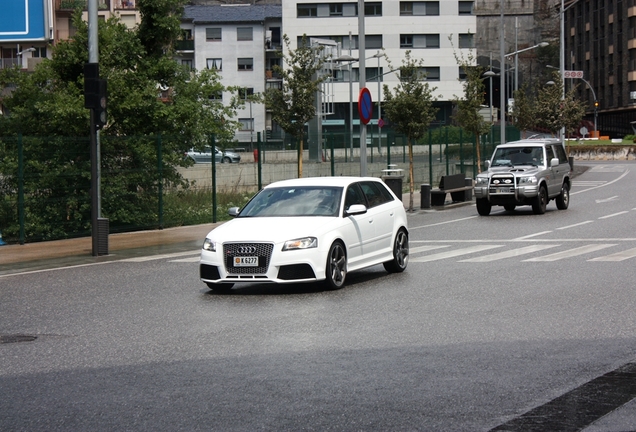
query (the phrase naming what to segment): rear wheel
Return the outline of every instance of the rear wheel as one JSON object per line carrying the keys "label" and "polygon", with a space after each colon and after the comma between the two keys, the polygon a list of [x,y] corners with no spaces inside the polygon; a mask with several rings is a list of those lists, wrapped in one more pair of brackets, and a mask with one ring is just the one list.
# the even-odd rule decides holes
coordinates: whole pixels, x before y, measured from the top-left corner
{"label": "rear wheel", "polygon": [[568,208],[569,206],[569,190],[570,188],[568,183],[563,183],[561,191],[561,193],[556,199],[556,204],[558,209],[560,210],[564,210]]}
{"label": "rear wheel", "polygon": [[547,202],[548,198],[547,193],[545,186],[541,186],[538,192],[537,196],[534,200],[532,207],[534,214],[544,214],[546,210]]}
{"label": "rear wheel", "polygon": [[340,289],[344,284],[347,271],[347,262],[346,253],[343,244],[337,240],[330,247],[327,259],[326,268],[326,281],[325,281],[327,289],[333,290]]}
{"label": "rear wheel", "polygon": [[408,262],[409,250],[408,235],[405,229],[400,229],[397,234],[394,242],[393,251],[393,259],[383,263],[385,270],[391,273],[397,273],[402,272],[406,269]]}
{"label": "rear wheel", "polygon": [[211,290],[221,292],[225,292],[229,291],[233,287],[234,283],[206,283],[206,284]]}
{"label": "rear wheel", "polygon": [[480,198],[476,199],[476,205],[478,213],[483,216],[488,216],[490,213],[492,206],[489,201],[485,198]]}

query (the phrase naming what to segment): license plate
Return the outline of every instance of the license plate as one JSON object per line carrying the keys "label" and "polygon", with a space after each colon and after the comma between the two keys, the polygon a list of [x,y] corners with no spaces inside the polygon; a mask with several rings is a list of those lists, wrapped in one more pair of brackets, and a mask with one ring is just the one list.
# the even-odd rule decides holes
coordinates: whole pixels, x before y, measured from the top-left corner
{"label": "license plate", "polygon": [[258,265],[258,257],[256,256],[242,256],[240,257],[235,257],[233,258],[233,262],[235,267],[257,267]]}
{"label": "license plate", "polygon": [[512,193],[512,188],[494,188],[496,189],[491,189],[491,193],[504,193],[509,194],[507,193]]}

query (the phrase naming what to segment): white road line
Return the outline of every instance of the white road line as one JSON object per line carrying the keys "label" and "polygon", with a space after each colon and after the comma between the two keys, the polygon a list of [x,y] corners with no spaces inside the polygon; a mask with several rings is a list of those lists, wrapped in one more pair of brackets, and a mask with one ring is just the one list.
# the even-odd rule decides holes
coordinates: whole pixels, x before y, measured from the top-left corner
{"label": "white road line", "polygon": [[623,211],[621,212],[620,212],[604,216],[597,218],[600,219],[605,219],[617,216],[628,213],[630,211]]}
{"label": "white road line", "polygon": [[588,260],[594,262],[616,262],[625,260],[636,257],[636,248],[632,248],[624,251],[619,252],[609,255]]}
{"label": "white road line", "polygon": [[556,247],[561,245],[553,244],[555,245],[534,245],[515,249],[503,252],[497,253],[475,258],[458,261],[461,262],[468,262],[481,263],[494,261],[503,259],[510,258],[543,250],[550,248]]}
{"label": "white road line", "polygon": [[593,221],[589,220],[587,221],[586,221],[571,225],[562,227],[556,228],[558,230],[562,230],[571,228],[576,227],[590,223],[594,222]]}
{"label": "white road line", "polygon": [[442,252],[435,254],[414,258],[409,259],[410,262],[428,262],[455,257],[468,254],[492,249],[501,247],[504,245],[479,245],[461,249],[459,249],[447,252]]}
{"label": "white road line", "polygon": [[609,247],[616,246],[615,244],[599,244],[595,245],[589,245],[583,246],[552,254],[533,258],[522,261],[526,262],[549,262],[577,256],[596,251],[604,249]]}
{"label": "white road line", "polygon": [[550,233],[553,231],[544,231],[542,232],[541,232],[525,236],[516,238],[513,240],[523,240],[541,235]]}
{"label": "white road line", "polygon": [[185,258],[173,260],[168,261],[170,262],[183,263],[191,263],[198,262],[200,261],[200,257],[198,254],[197,256],[189,258]]}
{"label": "white road line", "polygon": [[587,189],[580,190],[575,192],[570,192],[570,195],[574,195],[592,190],[610,185],[620,180],[624,177],[629,173],[629,172],[628,168],[622,175],[615,179],[609,182],[596,186],[591,187]]}
{"label": "white road line", "polygon": [[409,254],[412,255],[416,253],[424,252],[428,251],[433,250],[449,247],[451,245],[427,245],[429,246],[410,247],[409,250]]}
{"label": "white road line", "polygon": [[143,262],[162,259],[167,259],[184,256],[192,255],[196,254],[200,254],[200,251],[190,251],[186,252],[183,252],[157,255],[136,257],[119,260],[122,262]]}
{"label": "white road line", "polygon": [[470,216],[472,217],[467,217],[448,221],[437,223],[425,225],[414,227],[409,227],[409,231],[416,229],[432,227],[442,225],[473,219],[478,217],[480,216]]}

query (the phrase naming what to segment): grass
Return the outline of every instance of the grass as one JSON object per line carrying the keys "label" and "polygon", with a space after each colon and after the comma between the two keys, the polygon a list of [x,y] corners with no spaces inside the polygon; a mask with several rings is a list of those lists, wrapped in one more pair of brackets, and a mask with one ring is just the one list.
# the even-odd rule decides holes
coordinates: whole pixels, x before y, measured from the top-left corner
{"label": "grass", "polygon": [[[183,226],[210,223],[213,221],[213,211],[212,192],[209,190],[190,190],[164,194],[164,224],[166,227],[175,226]],[[251,198],[252,194],[235,192],[228,192],[224,193],[217,193],[217,202],[216,211],[217,221],[229,220],[228,209],[232,207],[242,207]]]}

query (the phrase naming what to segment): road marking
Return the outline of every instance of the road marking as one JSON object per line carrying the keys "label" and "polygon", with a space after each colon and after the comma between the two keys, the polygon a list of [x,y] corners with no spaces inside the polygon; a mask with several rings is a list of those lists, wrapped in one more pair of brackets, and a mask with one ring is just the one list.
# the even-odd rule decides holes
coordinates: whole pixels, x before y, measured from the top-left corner
{"label": "road marking", "polygon": [[575,180],[571,183],[573,187],[583,187],[596,186],[600,186],[604,185],[607,181],[589,181]]}
{"label": "road marking", "polygon": [[461,262],[466,262],[481,263],[494,261],[503,259],[508,258],[517,257],[522,255],[531,253],[555,247],[560,246],[560,245],[555,244],[553,245],[533,245],[529,246],[502,252],[488,255],[480,257],[458,261]]}
{"label": "road marking", "polygon": [[603,199],[599,199],[595,200],[597,204],[598,203],[604,203],[616,200],[617,198],[618,200],[618,196],[615,196],[611,197]]}
{"label": "road marking", "polygon": [[616,262],[625,260],[636,257],[636,248],[632,248],[627,250],[618,252],[607,256],[594,258],[587,261],[598,262]]}
{"label": "road marking", "polygon": [[605,219],[617,216],[628,213],[630,211],[623,211],[621,212],[620,212],[604,216],[597,218],[600,219]]}
{"label": "road marking", "polygon": [[590,223],[594,222],[590,220],[589,220],[587,221],[586,221],[571,225],[563,227],[555,228],[558,230],[562,230],[571,228],[576,227]]}
{"label": "road marking", "polygon": [[444,248],[451,246],[449,245],[429,245],[427,246],[410,247],[409,250],[409,254],[411,255],[417,253]]}
{"label": "road marking", "polygon": [[442,252],[430,255],[414,258],[412,257],[408,260],[411,262],[428,262],[455,257],[472,253],[474,253],[492,249],[501,247],[504,245],[478,245],[470,247],[447,252]]}
{"label": "road marking", "polygon": [[541,232],[517,238],[513,240],[523,240],[534,237],[550,233],[553,231],[544,231],[542,232]]}
{"label": "road marking", "polygon": [[200,254],[200,251],[190,251],[186,252],[183,252],[167,254],[156,255],[146,256],[137,257],[120,260],[122,262],[143,262],[162,259],[167,259],[197,254]]}
{"label": "road marking", "polygon": [[416,229],[432,227],[446,224],[459,222],[472,219],[479,217],[480,216],[470,216],[472,217],[468,217],[442,222],[436,223],[414,227],[409,227],[409,231]]}
{"label": "road marking", "polygon": [[188,258],[183,258],[179,259],[171,260],[168,262],[185,263],[190,263],[199,262],[200,260],[200,256],[198,253],[197,256],[192,257]]}
{"label": "road marking", "polygon": [[571,192],[570,195],[574,195],[592,190],[610,185],[616,182],[617,182],[626,176],[629,172],[629,170],[626,170],[622,175],[615,179],[609,182],[604,183],[600,185],[581,190],[575,192]]}
{"label": "road marking", "polygon": [[547,255],[541,257],[537,257],[525,260],[522,261],[527,262],[550,262],[581,255],[604,249],[609,247],[616,246],[615,244],[598,244],[594,245],[588,245],[575,248],[560,252]]}

